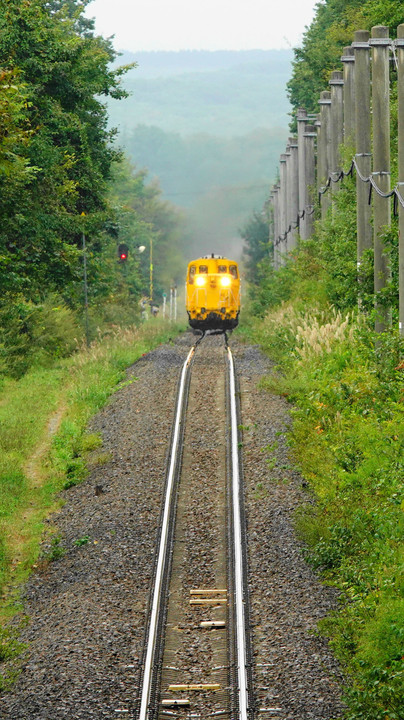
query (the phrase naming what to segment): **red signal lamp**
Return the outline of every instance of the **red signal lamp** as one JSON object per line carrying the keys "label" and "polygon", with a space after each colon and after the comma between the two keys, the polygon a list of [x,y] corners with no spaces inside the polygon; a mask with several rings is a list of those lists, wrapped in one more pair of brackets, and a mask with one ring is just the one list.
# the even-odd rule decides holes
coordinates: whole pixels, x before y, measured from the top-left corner
{"label": "red signal lamp", "polygon": [[118,247],[118,258],[120,262],[126,262],[128,258],[128,254],[129,250],[127,245],[123,243],[121,243]]}

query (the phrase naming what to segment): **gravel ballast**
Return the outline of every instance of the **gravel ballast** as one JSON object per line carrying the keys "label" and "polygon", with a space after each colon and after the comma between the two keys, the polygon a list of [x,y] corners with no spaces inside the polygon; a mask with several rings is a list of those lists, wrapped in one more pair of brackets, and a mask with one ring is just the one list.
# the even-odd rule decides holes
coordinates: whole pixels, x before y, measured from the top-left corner
{"label": "gravel ballast", "polygon": [[[113,395],[108,405],[92,421],[90,431],[102,433],[102,452],[110,457],[104,464],[94,464],[87,480],[65,492],[65,506],[50,522],[55,525],[66,555],[48,564],[31,577],[26,589],[24,611],[30,619],[21,639],[29,645],[20,676],[13,688],[0,699],[0,718],[7,720],[77,720],[95,718],[134,717],[141,654],[168,449],[179,372],[194,337],[189,333],[145,356],[128,371],[128,379],[135,380]],[[272,711],[261,716],[286,720],[327,720],[341,716],[338,667],[325,641],[315,634],[317,622],[337,604],[333,590],[323,586],[304,560],[292,526],[293,511],[307,501],[301,479],[289,460],[285,436],[289,422],[288,406],[285,400],[258,388],[259,379],[270,370],[269,362],[253,347],[230,340],[240,380],[243,433],[243,454],[249,545],[251,611],[258,706]],[[268,464],[268,449],[271,445],[271,460]]]}

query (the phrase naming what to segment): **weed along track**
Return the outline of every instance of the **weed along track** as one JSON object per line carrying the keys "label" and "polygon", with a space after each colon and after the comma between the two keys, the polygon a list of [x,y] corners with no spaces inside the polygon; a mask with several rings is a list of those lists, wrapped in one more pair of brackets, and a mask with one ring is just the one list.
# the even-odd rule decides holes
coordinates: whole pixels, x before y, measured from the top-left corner
{"label": "weed along track", "polygon": [[192,348],[183,367],[179,386],[160,530],[160,542],[157,554],[146,641],[143,656],[138,716],[139,720],[155,718],[224,716],[245,719],[253,717],[251,661],[244,517],[239,456],[236,386],[232,354],[222,336],[207,336],[197,348]]}

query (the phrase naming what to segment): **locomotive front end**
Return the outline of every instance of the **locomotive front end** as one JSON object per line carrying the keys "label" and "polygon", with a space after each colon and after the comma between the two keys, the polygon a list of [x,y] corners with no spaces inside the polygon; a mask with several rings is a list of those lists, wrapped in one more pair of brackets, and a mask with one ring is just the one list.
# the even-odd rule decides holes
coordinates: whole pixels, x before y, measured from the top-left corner
{"label": "locomotive front end", "polygon": [[192,262],[188,266],[186,289],[186,306],[190,327],[201,330],[231,330],[237,326],[240,307],[240,282],[237,262],[213,255],[204,257]]}

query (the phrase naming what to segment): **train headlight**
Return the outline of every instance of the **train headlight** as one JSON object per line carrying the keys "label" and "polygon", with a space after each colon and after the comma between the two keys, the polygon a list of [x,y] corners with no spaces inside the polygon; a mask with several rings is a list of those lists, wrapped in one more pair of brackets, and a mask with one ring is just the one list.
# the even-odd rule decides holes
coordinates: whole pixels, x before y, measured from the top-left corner
{"label": "train headlight", "polygon": [[199,287],[201,287],[205,285],[206,283],[206,278],[202,275],[197,275],[195,280],[195,284]]}
{"label": "train headlight", "polygon": [[223,288],[224,287],[229,287],[231,284],[231,278],[228,276],[223,276],[220,281]]}

